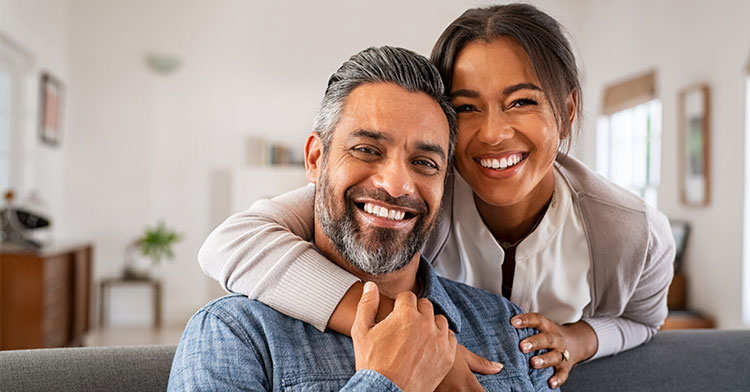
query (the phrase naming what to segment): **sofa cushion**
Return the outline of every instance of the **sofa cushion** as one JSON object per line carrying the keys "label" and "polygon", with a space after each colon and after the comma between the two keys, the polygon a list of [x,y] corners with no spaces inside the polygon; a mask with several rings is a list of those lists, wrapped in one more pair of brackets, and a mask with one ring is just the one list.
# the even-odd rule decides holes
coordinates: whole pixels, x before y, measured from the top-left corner
{"label": "sofa cushion", "polygon": [[[578,365],[562,388],[562,392],[579,391],[621,391],[625,392],[652,391],[735,391],[749,390],[750,374],[747,370],[750,347],[750,330],[688,330],[659,332],[648,344],[617,355]],[[126,346],[6,351],[0,351],[0,391],[49,391],[53,390],[76,391],[165,391],[176,346]]]}
{"label": "sofa cushion", "polygon": [[8,351],[0,351],[0,391],[129,391],[166,391],[170,369],[176,346],[124,346],[122,347],[98,347],[43,349]]}
{"label": "sofa cushion", "polygon": [[750,391],[750,373],[747,369],[750,352],[750,330],[684,330],[659,332],[649,343],[617,355],[578,365],[572,372],[562,391],[634,391]]}

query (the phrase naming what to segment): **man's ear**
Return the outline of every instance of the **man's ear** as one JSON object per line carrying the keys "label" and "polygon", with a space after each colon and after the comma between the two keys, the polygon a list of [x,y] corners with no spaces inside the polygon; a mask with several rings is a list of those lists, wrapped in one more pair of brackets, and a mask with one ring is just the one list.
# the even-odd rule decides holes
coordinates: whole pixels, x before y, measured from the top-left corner
{"label": "man's ear", "polygon": [[317,132],[311,132],[307,139],[304,149],[305,157],[306,177],[311,182],[317,184],[321,165],[323,164],[323,147],[321,138]]}

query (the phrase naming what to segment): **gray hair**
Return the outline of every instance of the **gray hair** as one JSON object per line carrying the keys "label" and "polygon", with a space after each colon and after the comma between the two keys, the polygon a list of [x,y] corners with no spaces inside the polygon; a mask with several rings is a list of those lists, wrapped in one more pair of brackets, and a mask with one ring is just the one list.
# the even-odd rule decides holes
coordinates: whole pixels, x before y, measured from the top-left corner
{"label": "gray hair", "polygon": [[451,158],[454,150],[457,131],[456,114],[445,91],[440,74],[427,58],[406,49],[387,46],[368,48],[354,55],[348,60],[330,77],[324,97],[313,125],[314,131],[318,133],[322,141],[324,154],[328,153],[333,130],[337,126],[347,98],[354,89],[366,83],[393,83],[410,92],[423,92],[432,98],[440,105],[448,120],[450,132],[448,157]]}

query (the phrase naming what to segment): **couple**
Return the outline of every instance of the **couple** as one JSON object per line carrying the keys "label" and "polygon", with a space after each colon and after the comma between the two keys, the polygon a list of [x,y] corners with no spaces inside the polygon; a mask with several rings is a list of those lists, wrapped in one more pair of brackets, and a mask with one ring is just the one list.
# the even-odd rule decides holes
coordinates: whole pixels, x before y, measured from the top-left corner
{"label": "couple", "polygon": [[[467,11],[447,28],[433,49],[432,62],[436,64],[459,120],[454,162],[458,173],[448,177],[443,200],[444,209],[421,253],[442,275],[502,294],[533,313],[513,316],[513,327],[539,329],[539,333],[528,338],[521,328],[513,338],[520,340],[520,347],[487,347],[482,343],[467,348],[493,360],[507,361],[505,369],[493,376],[478,376],[481,382],[516,369],[514,355],[531,356],[531,368],[555,373],[547,382],[553,388],[563,383],[573,365],[582,360],[609,355],[642,344],[654,334],[666,316],[666,291],[671,278],[674,247],[665,217],[639,199],[604,181],[571,157],[555,159],[570,141],[573,120],[580,115],[581,99],[575,59],[556,21],[532,6],[514,4]],[[310,240],[314,226],[319,241],[318,223],[323,213],[318,202],[313,226],[313,197],[321,196],[310,188],[255,205],[248,212],[231,217],[209,236],[199,256],[203,268],[232,291],[243,293],[318,328],[350,333],[362,288],[359,268],[338,268],[287,229]],[[453,365],[444,382],[477,381],[468,369],[490,373],[491,368],[459,347]],[[481,336],[490,329],[504,330],[512,313],[505,313],[499,326],[495,319],[464,324],[458,336],[460,344],[467,328]],[[422,215],[412,206],[401,206],[394,199],[371,197],[382,204],[395,206],[394,218],[414,219]],[[382,213],[379,206],[355,203],[347,206],[357,217]],[[323,106],[315,130],[333,129],[332,117]],[[381,296],[377,320],[383,319],[394,305],[388,295]],[[418,194],[419,188],[407,180],[396,193]],[[383,153],[369,147],[357,151],[365,157]],[[383,180],[372,179],[370,189],[386,189]],[[351,263],[364,252],[354,251],[352,257],[340,252]],[[433,301],[433,305],[450,320],[448,313]],[[531,370],[530,381],[543,371]],[[342,261],[320,249],[322,253],[335,261]],[[500,350],[501,357],[493,357],[492,350]],[[549,350],[539,356],[534,350]],[[475,303],[473,312],[484,307]]]}

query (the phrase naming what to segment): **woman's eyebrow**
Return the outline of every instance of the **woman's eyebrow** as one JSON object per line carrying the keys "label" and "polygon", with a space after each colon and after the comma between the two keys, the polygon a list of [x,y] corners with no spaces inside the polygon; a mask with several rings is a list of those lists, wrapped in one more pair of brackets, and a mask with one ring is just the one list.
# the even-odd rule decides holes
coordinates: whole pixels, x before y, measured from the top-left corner
{"label": "woman's eyebrow", "polygon": [[[537,91],[543,91],[540,87],[532,83],[521,83],[506,87],[503,91],[503,95],[506,96],[520,90],[527,89]],[[460,89],[452,92],[450,94],[451,99],[458,97],[476,98],[480,96],[478,92],[474,90],[464,89]]]}
{"label": "woman's eyebrow", "polygon": [[461,90],[456,90],[450,93],[450,97],[451,99],[457,97],[462,96],[460,97],[474,98],[479,97],[479,93],[477,91],[465,89],[459,89]]}
{"label": "woman's eyebrow", "polygon": [[518,84],[506,87],[503,91],[503,95],[507,96],[515,92],[520,90],[527,89],[538,91],[543,91],[540,87],[534,84],[530,83],[520,83]]}

